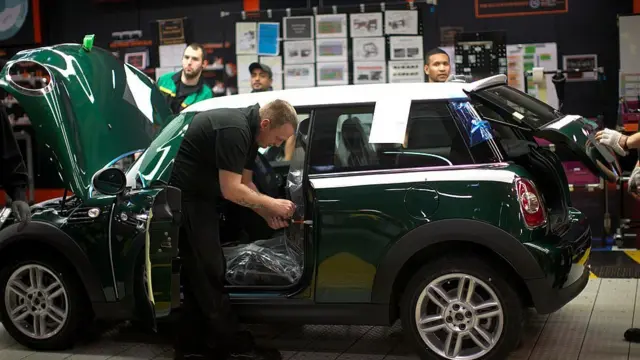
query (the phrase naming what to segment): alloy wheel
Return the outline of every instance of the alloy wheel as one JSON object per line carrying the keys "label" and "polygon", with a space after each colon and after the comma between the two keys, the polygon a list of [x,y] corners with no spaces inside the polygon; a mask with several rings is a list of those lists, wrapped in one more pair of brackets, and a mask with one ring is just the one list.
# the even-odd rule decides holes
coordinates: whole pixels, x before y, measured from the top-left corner
{"label": "alloy wheel", "polygon": [[59,333],[67,322],[69,314],[69,302],[67,290],[59,277],[46,267],[36,264],[29,264],[20,267],[13,272],[9,278],[4,289],[5,299],[5,305],[9,318],[18,330],[32,339],[43,340],[49,339]]}
{"label": "alloy wheel", "polygon": [[453,273],[436,278],[425,287],[418,297],[415,310],[415,322],[420,336],[426,345],[434,352],[445,359],[458,360],[471,360],[480,358],[490,352],[495,346],[502,335],[504,323],[504,316],[503,307],[495,292],[483,281],[476,277],[467,274]]}

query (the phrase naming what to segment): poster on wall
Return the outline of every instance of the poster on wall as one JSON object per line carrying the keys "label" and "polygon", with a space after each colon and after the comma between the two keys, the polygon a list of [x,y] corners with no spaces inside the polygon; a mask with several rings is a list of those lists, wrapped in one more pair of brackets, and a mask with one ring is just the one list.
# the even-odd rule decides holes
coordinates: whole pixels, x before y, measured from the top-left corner
{"label": "poster on wall", "polygon": [[[507,45],[507,73],[509,85],[521,91],[525,90],[524,82],[525,80],[524,71],[530,71],[535,67],[542,67],[546,71],[553,71],[558,70],[558,59],[556,43],[540,43],[536,44],[521,44]],[[559,102],[552,79],[552,75],[545,75],[546,81],[541,84],[534,83],[531,77],[526,77],[528,93],[551,106],[557,109],[559,106]]]}
{"label": "poster on wall", "polygon": [[236,54],[257,54],[257,23],[253,22],[236,22]]}
{"label": "poster on wall", "polygon": [[383,26],[382,15],[381,11],[376,13],[353,13],[349,15],[350,21],[350,33],[351,37],[375,37],[383,35]]}
{"label": "poster on wall", "polygon": [[386,83],[386,62],[383,61],[379,62],[355,62],[353,68],[354,66],[354,76],[353,78],[354,84],[369,84]]}
{"label": "poster on wall", "polygon": [[284,60],[285,64],[306,64],[315,62],[315,45],[313,40],[304,40],[300,41],[284,41]]}
{"label": "poster on wall", "polygon": [[361,38],[353,38],[352,43],[353,61],[386,61],[386,55],[385,37],[363,37]]}
{"label": "poster on wall", "polygon": [[314,87],[316,78],[315,73],[315,64],[284,64],[284,85],[285,89],[300,88]]}
{"label": "poster on wall", "polygon": [[553,14],[568,13],[568,0],[531,0],[527,1],[519,0],[475,0],[475,14],[476,18],[506,17],[515,16]]}
{"label": "poster on wall", "polygon": [[273,90],[283,90],[283,71],[282,56],[260,56],[260,62],[270,67],[273,73],[272,80],[273,78],[272,85]]}
{"label": "poster on wall", "polygon": [[186,43],[185,27],[184,18],[175,18],[173,19],[166,19],[158,20],[159,45],[169,45],[182,43]]}
{"label": "poster on wall", "polygon": [[310,40],[314,39],[314,16],[295,16],[293,17],[283,17],[284,40]]}
{"label": "poster on wall", "polygon": [[389,10],[385,12],[385,34],[390,35],[418,35],[418,12],[415,10]]}
{"label": "poster on wall", "polygon": [[329,39],[320,39],[316,40],[316,62],[337,62],[348,61],[347,54],[348,50],[347,43],[347,39],[345,38],[340,39],[336,38]]}
{"label": "poster on wall", "polygon": [[423,59],[423,40],[422,36],[390,36],[390,60],[406,60]]}
{"label": "poster on wall", "polygon": [[340,38],[347,37],[347,14],[325,14],[323,15],[315,15],[315,24],[316,38]]}
{"label": "poster on wall", "polygon": [[276,56],[279,55],[280,49],[280,23],[276,22],[262,22],[258,23],[257,40],[257,51],[258,55]]}
{"label": "poster on wall", "polygon": [[250,93],[252,89],[251,86],[251,75],[249,71],[249,67],[251,63],[258,61],[258,55],[237,55],[237,85],[239,94]]}
{"label": "poster on wall", "polygon": [[424,62],[421,60],[414,60],[412,61],[389,61],[388,65],[389,83],[409,83],[424,82]]}
{"label": "poster on wall", "polygon": [[347,62],[341,62],[339,63],[321,63],[317,64],[317,86],[345,85],[347,85],[349,81],[349,67]]}

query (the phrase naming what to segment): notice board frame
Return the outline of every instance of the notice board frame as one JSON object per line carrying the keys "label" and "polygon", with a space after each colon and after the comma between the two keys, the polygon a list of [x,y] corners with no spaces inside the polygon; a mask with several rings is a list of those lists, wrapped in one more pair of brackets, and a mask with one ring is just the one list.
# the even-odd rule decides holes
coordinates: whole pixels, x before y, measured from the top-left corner
{"label": "notice board frame", "polygon": [[[515,17],[516,16],[527,16],[544,15],[557,14],[568,13],[569,9],[569,0],[564,0],[564,9],[556,10],[539,10],[531,9],[530,11],[508,12],[503,13],[487,14],[481,14],[480,9],[481,5],[485,3],[489,3],[492,1],[482,0],[474,0],[475,17],[480,19],[485,18]],[[506,4],[511,3],[516,3],[529,2],[529,5],[536,2],[545,1],[543,0],[502,0],[501,2]]]}

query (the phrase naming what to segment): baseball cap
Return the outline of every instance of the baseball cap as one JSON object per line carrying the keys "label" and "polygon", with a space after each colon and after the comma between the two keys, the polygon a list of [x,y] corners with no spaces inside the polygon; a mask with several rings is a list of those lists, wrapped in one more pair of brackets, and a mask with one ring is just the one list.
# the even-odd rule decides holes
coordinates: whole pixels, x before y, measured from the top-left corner
{"label": "baseball cap", "polygon": [[270,67],[264,64],[262,64],[258,62],[255,62],[251,64],[250,63],[249,70],[251,72],[255,69],[260,69],[268,74],[270,78],[273,76],[272,71]]}

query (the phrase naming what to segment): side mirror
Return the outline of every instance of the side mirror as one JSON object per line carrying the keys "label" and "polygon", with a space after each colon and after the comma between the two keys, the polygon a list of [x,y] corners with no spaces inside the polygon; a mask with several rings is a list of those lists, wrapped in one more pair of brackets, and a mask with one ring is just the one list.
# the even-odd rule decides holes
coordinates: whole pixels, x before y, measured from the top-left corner
{"label": "side mirror", "polygon": [[92,184],[95,190],[106,195],[117,195],[123,192],[126,187],[126,176],[123,171],[118,168],[112,167],[108,167],[96,172],[92,179]]}

